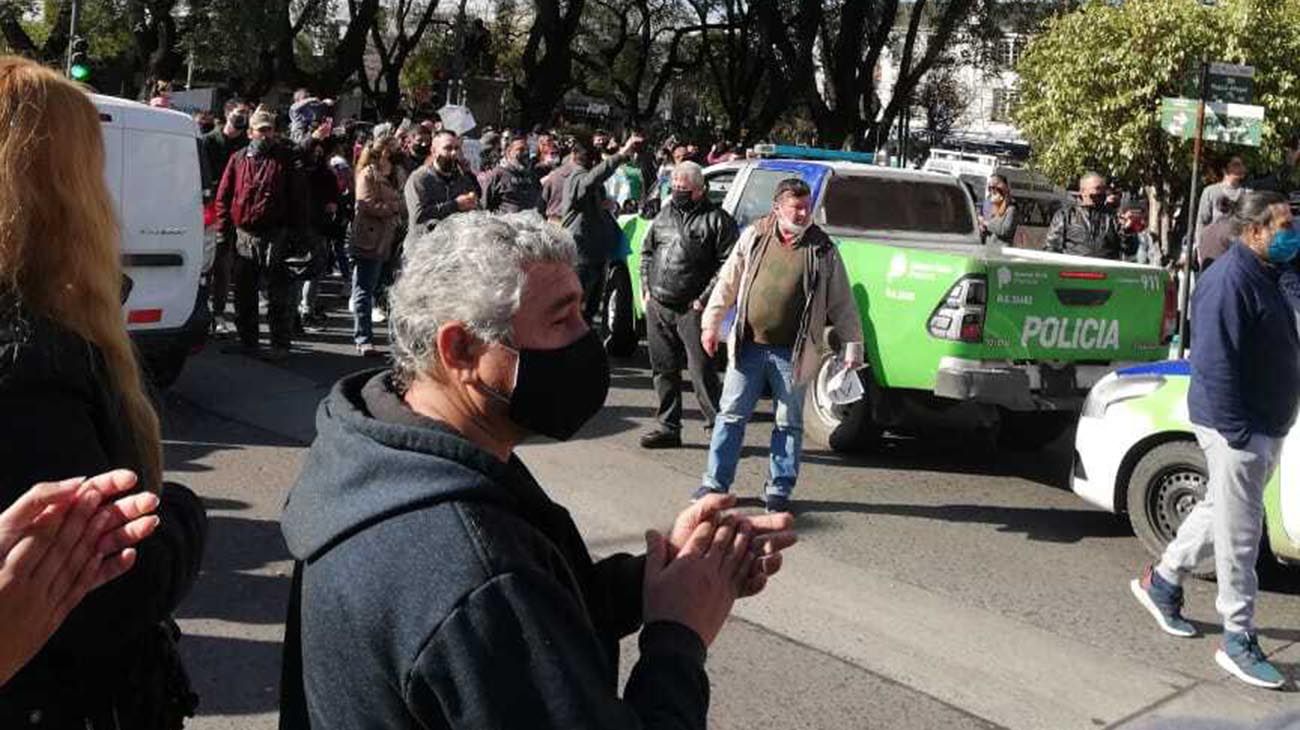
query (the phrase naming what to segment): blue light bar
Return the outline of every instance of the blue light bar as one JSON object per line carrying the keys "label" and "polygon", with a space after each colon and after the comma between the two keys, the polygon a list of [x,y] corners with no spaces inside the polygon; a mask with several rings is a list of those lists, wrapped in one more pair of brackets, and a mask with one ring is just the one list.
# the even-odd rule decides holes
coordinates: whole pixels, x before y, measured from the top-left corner
{"label": "blue light bar", "polygon": [[755,153],[761,157],[769,158],[808,159],[820,160],[854,162],[865,164],[874,164],[875,158],[874,153],[836,150],[789,145],[759,144],[754,146]]}

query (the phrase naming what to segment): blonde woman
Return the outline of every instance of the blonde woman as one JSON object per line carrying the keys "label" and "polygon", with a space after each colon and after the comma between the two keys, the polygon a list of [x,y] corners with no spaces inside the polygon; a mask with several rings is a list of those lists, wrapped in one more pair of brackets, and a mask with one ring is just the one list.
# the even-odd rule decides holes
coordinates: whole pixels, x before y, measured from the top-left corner
{"label": "blonde woman", "polygon": [[202,503],[184,487],[163,484],[159,420],[142,384],[140,370],[121,315],[123,277],[114,207],[103,174],[105,155],[97,110],[82,90],[53,71],[24,59],[0,56],[0,465],[0,510],[15,502],[32,484],[126,467],[140,476],[137,490],[158,495],[157,530],[138,545],[134,568],[124,576],[90,593],[43,649],[0,690],[0,727],[32,727],[86,730],[176,727],[195,703],[176,655],[169,617],[197,575],[206,528]]}
{"label": "blonde woman", "polygon": [[378,354],[373,345],[373,327],[371,315],[376,293],[384,266],[391,258],[403,211],[401,173],[395,161],[400,150],[397,140],[390,136],[381,136],[372,141],[363,151],[358,164],[355,189],[356,205],[350,248],[353,265],[352,308],[354,315],[354,340],[358,353],[364,357]]}

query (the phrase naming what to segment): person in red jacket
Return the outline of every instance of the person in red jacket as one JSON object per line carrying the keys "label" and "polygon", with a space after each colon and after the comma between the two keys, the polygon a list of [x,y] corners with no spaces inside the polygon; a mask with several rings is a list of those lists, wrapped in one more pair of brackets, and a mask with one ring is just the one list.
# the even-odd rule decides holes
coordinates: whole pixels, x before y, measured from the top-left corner
{"label": "person in red jacket", "polygon": [[307,224],[308,195],[301,171],[297,169],[291,148],[277,144],[274,116],[269,111],[261,110],[253,114],[250,124],[250,143],[245,150],[232,156],[224,172],[216,197],[216,216],[221,230],[235,229],[236,257],[234,272],[236,323],[240,343],[233,351],[241,354],[258,355],[258,290],[264,282],[267,294],[271,349],[266,360],[281,361],[289,355],[295,308],[292,281],[286,264],[289,233],[301,231]]}

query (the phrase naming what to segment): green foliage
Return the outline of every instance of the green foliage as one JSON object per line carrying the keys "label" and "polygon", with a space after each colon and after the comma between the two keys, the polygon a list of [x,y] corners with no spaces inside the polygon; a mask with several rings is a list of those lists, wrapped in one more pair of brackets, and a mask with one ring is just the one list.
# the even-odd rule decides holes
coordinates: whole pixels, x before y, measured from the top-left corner
{"label": "green foliage", "polygon": [[1261,150],[1236,149],[1251,158],[1276,160],[1283,136],[1294,133],[1300,120],[1300,35],[1293,21],[1300,8],[1300,0],[1222,0],[1217,7],[1205,7],[1195,0],[1129,0],[1118,6],[1093,0],[1074,12],[1052,18],[1029,46],[1018,67],[1021,78],[1021,102],[1015,118],[1034,149],[1034,164],[1053,178],[1066,183],[1090,168],[1105,172],[1127,187],[1150,186],[1175,195],[1185,187],[1190,174],[1190,143],[1170,138],[1159,126],[1159,101],[1164,96],[1182,96],[1201,59],[1255,65],[1256,103],[1267,107],[1264,146]]}

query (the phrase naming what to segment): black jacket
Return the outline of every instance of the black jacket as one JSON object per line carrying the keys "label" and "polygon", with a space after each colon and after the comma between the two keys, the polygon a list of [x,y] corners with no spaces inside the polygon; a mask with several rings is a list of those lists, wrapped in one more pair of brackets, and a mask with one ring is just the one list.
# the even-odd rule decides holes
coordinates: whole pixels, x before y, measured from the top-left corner
{"label": "black jacket", "polygon": [[535,171],[530,167],[514,167],[507,165],[499,165],[486,174],[483,179],[484,194],[483,205],[484,209],[491,212],[514,213],[525,211],[541,211],[541,185]]}
{"label": "black jacket", "polygon": [[[197,576],[206,535],[206,518],[202,504],[192,492],[178,485],[166,485],[161,493],[160,524],[155,533],[139,545],[137,561],[130,572],[87,596],[37,656],[0,690],[0,727],[87,728],[86,719],[96,728],[113,726],[104,720],[116,710],[125,718],[133,698],[144,697],[146,690],[134,680],[138,659],[159,623],[177,607]],[[0,509],[6,508],[35,483],[103,473],[116,468],[140,469],[132,439],[124,429],[122,409],[99,351],[82,338],[43,318],[28,315],[15,306],[0,304],[0,465]],[[26,723],[32,711],[39,711],[46,723],[33,726]]]}
{"label": "black jacket", "polygon": [[481,196],[481,190],[476,176],[461,170],[447,177],[438,172],[430,165],[422,165],[409,175],[405,186],[404,195],[409,221],[407,232],[407,241],[413,240],[431,229],[438,222],[460,211],[455,199],[470,191]]}
{"label": "black jacket", "polygon": [[737,224],[726,211],[704,198],[685,211],[672,204],[665,206],[657,216],[643,241],[640,273],[643,291],[650,292],[656,301],[671,307],[682,307],[697,301],[706,302],[712,291],[718,273],[728,257],[739,236]]}
{"label": "black jacket", "polygon": [[617,688],[619,639],[637,630],[641,620],[643,559],[618,554],[594,564],[567,511],[550,500],[518,459],[504,464],[437,422],[411,412],[393,390],[387,373],[371,371],[346,377],[336,385],[317,413],[317,436],[286,505],[281,525],[290,551],[298,561],[299,606],[291,606],[285,648],[281,727],[302,727],[305,714],[312,728],[641,728],[704,728],[709,686],[703,667],[705,649],[697,634],[676,623],[655,623],[640,633],[641,656],[620,701]]}
{"label": "black jacket", "polygon": [[1102,207],[1086,207],[1075,204],[1069,204],[1064,206],[1053,215],[1045,241],[1047,249],[1055,252],[1096,258],[1119,259],[1123,242],[1116,215],[1111,209]]}

